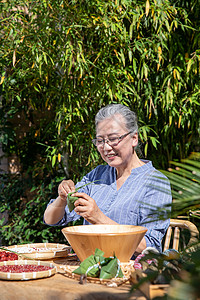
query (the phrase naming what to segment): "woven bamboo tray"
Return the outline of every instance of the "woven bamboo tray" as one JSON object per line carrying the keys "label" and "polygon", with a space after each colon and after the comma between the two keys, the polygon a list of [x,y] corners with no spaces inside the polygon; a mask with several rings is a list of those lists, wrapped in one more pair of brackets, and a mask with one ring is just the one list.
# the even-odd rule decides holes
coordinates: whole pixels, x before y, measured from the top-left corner
{"label": "woven bamboo tray", "polygon": [[72,272],[79,267],[80,263],[80,261],[71,259],[71,260],[67,258],[68,259],[59,259],[53,260],[54,264],[59,269],[68,277],[79,281],[82,283],[85,281],[92,283],[96,283],[105,285],[113,287],[116,287],[126,283],[129,283],[129,280],[131,273],[134,269],[133,270],[134,261],[130,261],[126,263],[121,263],[120,266],[122,271],[124,275],[124,278],[120,278],[104,279],[90,277],[84,278],[84,276],[81,276]]}
{"label": "woven bamboo tray", "polygon": [[0,262],[0,266],[17,265],[37,265],[48,266],[52,268],[53,269],[43,271],[33,272],[14,273],[8,272],[1,272],[0,270],[0,279],[9,280],[29,280],[42,278],[49,277],[53,275],[57,272],[57,270],[56,266],[52,263],[43,262],[30,260],[16,260],[14,261],[8,261]]}
{"label": "woven bamboo tray", "polygon": [[[65,244],[47,243],[36,243],[32,244],[28,244],[16,245],[5,247],[9,250],[16,251],[20,258],[21,259],[28,259],[43,260],[47,260],[59,257],[67,257],[69,253],[70,253],[72,249],[71,246],[63,245]],[[30,252],[20,253],[20,248],[23,249],[21,248],[26,247],[31,249],[34,248],[40,249],[42,251],[33,250]],[[22,255],[19,254],[24,254],[24,258]]]}

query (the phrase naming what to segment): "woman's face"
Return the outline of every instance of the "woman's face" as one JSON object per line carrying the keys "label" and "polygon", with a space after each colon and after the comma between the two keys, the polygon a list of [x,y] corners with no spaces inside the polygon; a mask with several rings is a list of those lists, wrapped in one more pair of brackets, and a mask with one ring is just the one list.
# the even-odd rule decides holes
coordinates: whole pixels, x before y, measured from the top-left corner
{"label": "woman's face", "polygon": [[[131,165],[133,157],[134,149],[138,142],[137,132],[133,137],[131,134],[129,134],[120,140],[118,144],[114,146],[109,145],[109,143],[105,142],[100,146],[96,146],[103,160],[111,166],[117,169],[124,169]],[[96,130],[96,138],[100,138],[107,139],[115,137],[119,137],[129,132],[125,125],[125,121],[122,115],[117,114],[109,118],[104,120],[99,123]]]}

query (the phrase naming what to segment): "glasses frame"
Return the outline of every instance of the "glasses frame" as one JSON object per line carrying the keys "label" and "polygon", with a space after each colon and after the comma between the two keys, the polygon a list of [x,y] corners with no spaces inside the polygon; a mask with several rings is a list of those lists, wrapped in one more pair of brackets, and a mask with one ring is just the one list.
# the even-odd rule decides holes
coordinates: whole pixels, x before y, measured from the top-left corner
{"label": "glasses frame", "polygon": [[104,146],[106,142],[109,146],[113,147],[117,146],[120,142],[122,140],[131,133],[134,131],[131,131],[127,133],[118,137],[117,136],[118,142],[114,145],[110,145],[110,141],[109,138],[105,139],[106,138],[102,138],[102,144],[100,145],[96,145],[97,139],[97,138],[92,139],[92,143],[97,147],[104,147]]}

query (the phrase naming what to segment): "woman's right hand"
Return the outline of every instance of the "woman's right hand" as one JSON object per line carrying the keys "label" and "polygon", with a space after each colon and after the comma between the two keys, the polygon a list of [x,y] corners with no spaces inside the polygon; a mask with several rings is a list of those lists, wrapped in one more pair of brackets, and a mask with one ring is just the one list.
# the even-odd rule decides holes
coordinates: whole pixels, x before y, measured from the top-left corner
{"label": "woman's right hand", "polygon": [[73,181],[71,180],[64,180],[59,184],[58,189],[58,194],[61,199],[61,200],[66,201],[68,193],[73,192],[75,192],[75,186]]}
{"label": "woman's right hand", "polygon": [[44,220],[47,224],[52,225],[53,225],[60,221],[63,217],[65,212],[65,208],[67,204],[67,199],[68,193],[73,192],[75,192],[75,186],[73,181],[71,180],[64,180],[59,184],[58,189],[58,196],[46,209],[44,215]]}

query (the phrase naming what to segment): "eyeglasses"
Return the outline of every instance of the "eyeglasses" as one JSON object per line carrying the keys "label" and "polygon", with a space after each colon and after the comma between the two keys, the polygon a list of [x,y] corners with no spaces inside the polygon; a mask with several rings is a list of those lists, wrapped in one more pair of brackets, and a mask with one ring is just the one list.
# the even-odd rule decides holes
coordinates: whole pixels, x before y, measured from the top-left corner
{"label": "eyeglasses", "polygon": [[97,147],[103,147],[105,143],[107,143],[111,146],[117,146],[121,140],[131,133],[132,131],[129,132],[121,136],[117,137],[118,136],[107,138],[108,139],[100,138],[95,138],[92,140],[93,144]]}

